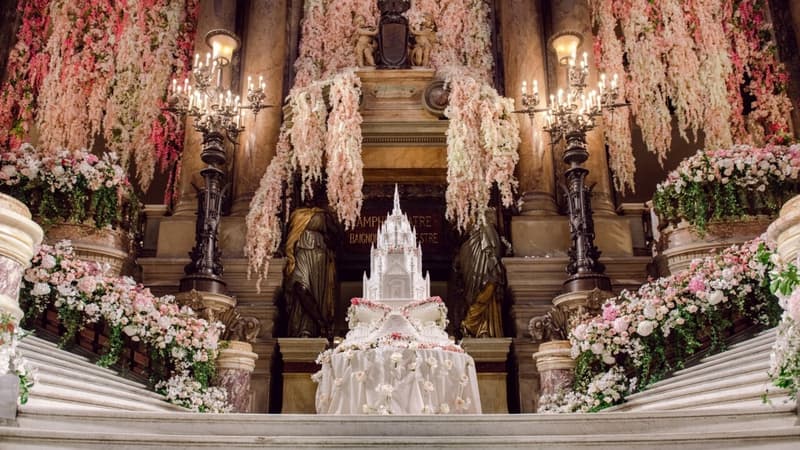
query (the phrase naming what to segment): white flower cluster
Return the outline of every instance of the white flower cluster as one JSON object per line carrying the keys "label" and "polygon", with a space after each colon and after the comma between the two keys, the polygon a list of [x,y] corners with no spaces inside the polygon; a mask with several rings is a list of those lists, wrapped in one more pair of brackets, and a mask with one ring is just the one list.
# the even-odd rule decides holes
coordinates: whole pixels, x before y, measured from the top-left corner
{"label": "white flower cluster", "polygon": [[187,372],[181,372],[164,381],[157,384],[156,389],[164,394],[170,402],[184,407],[196,412],[219,413],[223,413],[230,412],[231,408],[227,401],[227,392],[223,389],[216,387],[209,387],[205,388]]}
{"label": "white flower cluster", "polygon": [[28,391],[35,383],[35,374],[28,366],[27,361],[23,358],[21,353],[17,348],[19,341],[23,336],[20,328],[16,324],[16,320],[9,314],[3,312],[0,316],[0,375],[15,374],[19,379],[20,392],[19,403],[24,404],[27,400]]}

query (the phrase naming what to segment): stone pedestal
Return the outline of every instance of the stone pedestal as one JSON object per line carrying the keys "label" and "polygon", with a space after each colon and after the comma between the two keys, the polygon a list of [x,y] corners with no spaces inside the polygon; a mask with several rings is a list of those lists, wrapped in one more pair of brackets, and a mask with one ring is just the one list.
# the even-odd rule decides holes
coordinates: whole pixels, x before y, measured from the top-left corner
{"label": "stone pedestal", "polygon": [[800,196],[796,196],[785,203],[780,212],[779,218],[774,221],[768,228],[767,235],[768,239],[775,242],[777,246],[777,251],[783,261],[788,262],[795,262],[800,252]]}
{"label": "stone pedestal", "polygon": [[328,345],[328,340],[323,338],[278,338],[278,344],[283,364],[282,404],[281,413],[301,413],[312,414],[316,413],[315,400],[317,385],[311,380],[311,376],[319,370],[319,366],[315,362],[318,356]]}
{"label": "stone pedestal", "polygon": [[475,360],[481,402],[481,406],[483,414],[504,413],[509,413],[507,392],[508,386],[507,382],[508,374],[508,360],[512,339],[508,338],[464,338],[461,343],[462,347]]}
{"label": "stone pedestal", "polygon": [[19,289],[25,269],[30,266],[30,262],[34,254],[34,248],[41,243],[43,236],[42,228],[32,220],[30,212],[24,204],[9,196],[0,193],[0,313],[8,313],[19,320],[23,315],[18,303]]}
{"label": "stone pedestal", "polygon": [[571,358],[570,353],[571,345],[569,341],[563,340],[540,343],[539,351],[533,354],[533,358],[536,362],[537,369],[540,375],[540,396],[556,394],[558,391],[571,388],[574,380],[574,371],[577,363]]}
{"label": "stone pedestal", "polygon": [[216,293],[192,290],[188,292],[181,292],[176,295],[176,299],[180,304],[189,306],[196,311],[207,310],[206,315],[212,318],[216,318],[222,313],[229,310],[238,304],[235,298],[227,295]]}
{"label": "stone pedestal", "polygon": [[239,341],[229,341],[226,348],[220,350],[216,363],[217,371],[215,384],[228,392],[228,400],[232,407],[232,412],[245,413],[253,411],[253,397],[251,391],[251,375],[254,370],[258,355],[252,352],[251,344]]}
{"label": "stone pedestal", "polygon": [[762,234],[770,224],[772,218],[765,216],[757,216],[746,220],[723,222],[713,222],[708,224],[705,233],[699,233],[695,227],[683,222],[675,226],[668,226],[662,233],[661,252],[665,259],[670,273],[674,274],[689,267],[692,260],[704,257],[736,244],[740,244],[750,240]]}
{"label": "stone pedestal", "polygon": [[114,229],[97,229],[94,225],[83,224],[57,223],[47,228],[46,237],[47,242],[52,244],[64,240],[70,240],[76,256],[80,259],[106,264],[110,267],[110,274],[115,275],[123,274],[132,264],[130,253],[132,241],[127,232]]}

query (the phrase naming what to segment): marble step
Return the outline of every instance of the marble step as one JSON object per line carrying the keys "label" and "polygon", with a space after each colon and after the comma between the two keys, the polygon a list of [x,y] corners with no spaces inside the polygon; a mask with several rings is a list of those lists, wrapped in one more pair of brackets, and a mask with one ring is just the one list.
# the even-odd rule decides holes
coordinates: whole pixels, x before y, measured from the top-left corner
{"label": "marble step", "polygon": [[54,344],[29,335],[19,343],[23,355],[36,372],[37,383],[33,387],[29,401],[29,405],[61,409],[77,408],[95,410],[160,411],[184,411],[184,409],[165,401],[163,396],[147,389],[145,385],[124,379],[111,370],[99,367],[85,358],[57,348]]}
{"label": "marble step", "polygon": [[371,416],[264,415],[218,415],[121,412],[52,411],[34,407],[23,407],[16,427],[0,427],[0,449],[64,448],[113,449],[169,448],[401,448],[532,448],[545,445],[549,449],[596,448],[600,449],[667,448],[696,449],[729,448],[796,449],[800,434],[795,410],[787,408],[772,411],[736,409],[706,412],[656,412],[565,415]]}
{"label": "marble step", "polygon": [[[705,409],[710,410],[743,406],[752,408],[773,409],[776,404],[793,405],[795,401],[788,401],[788,392],[773,386],[767,374],[769,366],[769,356],[777,331],[772,329],[733,346],[727,351],[702,359],[699,364],[676,372],[674,376],[658,382],[642,392],[629,396],[624,404],[608,409],[608,411],[628,411]],[[764,398],[768,399],[771,403],[764,403]]]}

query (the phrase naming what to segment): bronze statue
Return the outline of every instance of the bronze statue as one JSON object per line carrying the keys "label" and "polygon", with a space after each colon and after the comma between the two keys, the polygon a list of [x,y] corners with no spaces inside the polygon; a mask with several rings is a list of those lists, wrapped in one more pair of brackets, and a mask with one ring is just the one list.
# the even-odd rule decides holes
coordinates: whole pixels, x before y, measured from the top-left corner
{"label": "bronze statue", "polygon": [[327,337],[332,331],[334,316],[335,294],[335,255],[330,242],[335,226],[329,214],[323,208],[298,208],[291,215],[286,247],[285,281],[284,285],[288,320],[288,337]]}
{"label": "bronze statue", "polygon": [[355,47],[355,51],[358,67],[375,66],[375,62],[373,52],[377,46],[375,42],[375,37],[378,33],[375,28],[366,25],[366,18],[362,15],[358,15],[355,19],[356,30],[351,38]]}
{"label": "bronze statue", "polygon": [[430,57],[433,46],[436,41],[436,33],[433,19],[428,13],[422,21],[418,30],[413,31],[415,44],[411,53],[412,62],[414,66],[426,67],[430,66]]}
{"label": "bronze statue", "polygon": [[501,262],[503,251],[499,236],[492,223],[486,223],[475,227],[460,249],[454,264],[454,269],[459,276],[466,312],[459,328],[465,337],[503,337],[502,306],[506,281],[505,270]]}

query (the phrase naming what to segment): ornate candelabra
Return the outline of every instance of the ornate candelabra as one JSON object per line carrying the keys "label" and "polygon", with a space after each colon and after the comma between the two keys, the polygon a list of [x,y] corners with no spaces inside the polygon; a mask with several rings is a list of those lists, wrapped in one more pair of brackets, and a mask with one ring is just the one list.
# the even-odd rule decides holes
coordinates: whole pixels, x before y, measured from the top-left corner
{"label": "ornate candelabra", "polygon": [[559,89],[555,95],[550,95],[547,107],[538,108],[540,101],[537,80],[532,81],[532,93],[527,92],[527,83],[523,80],[521,101],[523,109],[515,112],[529,115],[533,127],[534,115],[544,113],[544,130],[550,134],[552,145],[564,139],[566,146],[562,159],[568,167],[565,173],[567,202],[571,237],[570,258],[566,270],[569,275],[564,284],[567,292],[587,291],[595,289],[610,290],[611,286],[609,278],[604,274],[606,268],[599,261],[600,252],[594,244],[595,236],[591,205],[591,187],[586,187],[585,180],[589,171],[582,166],[589,156],[585,134],[595,128],[597,117],[601,115],[604,109],[612,109],[626,105],[617,102],[618,92],[617,74],[613,75],[608,86],[605,74],[601,75],[596,90],[587,91],[588,63],[586,52],[578,65],[574,54],[580,42],[580,35],[573,33],[563,33],[552,40],[559,58],[559,63],[566,66],[567,90]]}
{"label": "ornate candelabra", "polygon": [[213,49],[213,53],[207,53],[204,61],[196,53],[190,81],[187,77],[182,84],[173,79],[169,97],[169,111],[194,118],[193,128],[202,135],[201,159],[207,166],[200,171],[204,184],[198,194],[198,212],[195,245],[190,253],[191,262],[184,268],[185,275],[180,284],[180,291],[185,292],[193,290],[224,294],[227,286],[222,279],[223,270],[218,242],[218,233],[222,206],[227,190],[224,185],[227,156],[225,148],[225,139],[236,145],[238,134],[244,130],[242,123],[245,110],[249,110],[255,115],[265,107],[265,85],[261,76],[256,87],[248,76],[247,104],[243,104],[239,96],[232,94],[230,90],[223,87],[224,71],[230,64],[234,52],[240,45],[239,39],[233,34],[225,30],[212,30],[206,36],[206,43]]}

